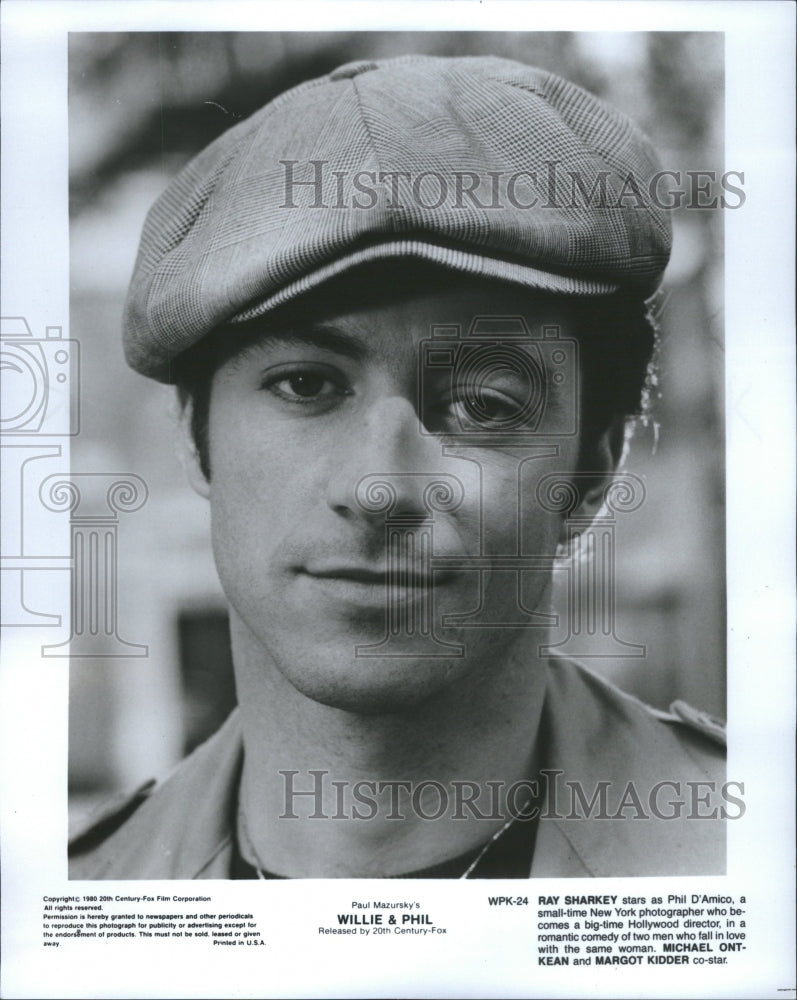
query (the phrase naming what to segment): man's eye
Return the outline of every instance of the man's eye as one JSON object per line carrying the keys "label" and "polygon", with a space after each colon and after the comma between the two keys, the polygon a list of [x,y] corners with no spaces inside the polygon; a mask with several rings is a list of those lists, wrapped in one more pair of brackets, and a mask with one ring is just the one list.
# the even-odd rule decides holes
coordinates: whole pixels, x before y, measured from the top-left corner
{"label": "man's eye", "polygon": [[519,407],[515,401],[508,397],[491,393],[483,393],[476,395],[464,395],[452,401],[452,410],[459,420],[484,426],[503,425],[516,419]]}
{"label": "man's eye", "polygon": [[429,406],[423,419],[428,431],[442,433],[507,429],[517,426],[523,419],[523,405],[511,396],[496,390],[483,390],[479,392],[459,391],[438,400],[436,404]]}
{"label": "man's eye", "polygon": [[302,404],[329,401],[349,393],[340,380],[333,378],[329,373],[310,369],[297,369],[289,371],[272,372],[263,380],[262,387],[279,398],[293,403]]}
{"label": "man's eye", "polygon": [[506,429],[517,425],[523,418],[523,405],[510,395],[496,390],[483,390],[475,392],[458,391],[446,400],[442,400],[435,413],[430,414],[431,422],[441,431],[470,431]]}

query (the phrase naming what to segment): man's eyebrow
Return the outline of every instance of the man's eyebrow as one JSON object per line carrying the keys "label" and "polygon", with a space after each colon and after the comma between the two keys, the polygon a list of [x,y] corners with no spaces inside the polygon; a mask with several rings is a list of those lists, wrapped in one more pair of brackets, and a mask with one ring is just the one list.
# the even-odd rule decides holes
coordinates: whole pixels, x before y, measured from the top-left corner
{"label": "man's eyebrow", "polygon": [[307,323],[294,325],[278,329],[265,330],[244,347],[242,353],[246,353],[277,344],[293,346],[309,346],[341,355],[354,360],[361,360],[367,353],[367,346],[361,338],[341,329],[333,324],[319,323]]}

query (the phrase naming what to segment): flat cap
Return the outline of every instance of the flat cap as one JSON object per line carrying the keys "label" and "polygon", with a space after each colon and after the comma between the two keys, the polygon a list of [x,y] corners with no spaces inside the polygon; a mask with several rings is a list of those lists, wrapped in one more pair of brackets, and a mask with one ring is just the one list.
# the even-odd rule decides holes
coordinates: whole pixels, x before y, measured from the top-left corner
{"label": "flat cap", "polygon": [[420,258],[456,271],[508,281],[534,289],[580,295],[604,295],[624,288],[643,299],[656,289],[669,256],[672,232],[667,211],[652,195],[659,163],[648,140],[626,116],[577,86],[543,70],[495,57],[442,58],[411,56],[384,61],[351,63],[288,91],[221,136],[186,166],[155,203],[146,220],[124,312],[124,347],[131,367],[164,382],[172,381],[171,362],[218,326],[263,316],[332,277],[364,262],[389,258]]}

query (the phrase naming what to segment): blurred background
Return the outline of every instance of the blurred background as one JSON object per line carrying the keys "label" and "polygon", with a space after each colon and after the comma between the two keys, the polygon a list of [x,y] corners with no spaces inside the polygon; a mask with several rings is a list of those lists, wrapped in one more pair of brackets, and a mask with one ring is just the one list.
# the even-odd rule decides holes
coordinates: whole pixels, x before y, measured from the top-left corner
{"label": "blurred background", "polygon": [[[132,472],[146,480],[150,496],[141,511],[120,516],[118,532],[118,626],[121,639],[149,647],[146,658],[73,659],[70,668],[70,813],[77,819],[102,795],[165,773],[219,725],[235,702],[228,645],[225,603],[212,564],[207,506],[190,491],[175,455],[173,391],[128,371],[120,347],[121,310],[145,213],[176,172],[205,145],[288,87],[349,61],[410,53],[499,55],[547,68],[588,88],[625,111],[652,137],[667,170],[723,170],[723,36],[713,33],[504,33],[285,33],[83,33],[70,35],[69,102],[71,264],[71,337],[81,342],[80,433],[72,443],[72,472]],[[720,717],[725,710],[725,601],[722,212],[679,209],[673,212],[675,247],[662,298],[659,376],[650,421],[637,428],[626,468],[644,480],[647,496],[640,510],[616,519],[617,637],[646,647],[644,657],[584,660],[632,693],[661,708],[680,697]]]}

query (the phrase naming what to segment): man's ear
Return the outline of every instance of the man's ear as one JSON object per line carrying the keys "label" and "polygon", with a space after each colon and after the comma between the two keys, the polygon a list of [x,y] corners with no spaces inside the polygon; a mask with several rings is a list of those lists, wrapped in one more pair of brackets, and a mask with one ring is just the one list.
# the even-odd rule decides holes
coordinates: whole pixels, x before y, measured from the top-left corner
{"label": "man's ear", "polygon": [[617,416],[597,440],[582,450],[579,465],[579,473],[576,477],[576,485],[581,487],[581,495],[578,510],[579,515],[594,517],[602,506],[606,489],[623,458],[627,442],[625,417]]}
{"label": "man's ear", "polygon": [[192,433],[193,402],[190,398],[178,403],[179,408],[178,419],[179,424],[178,433],[178,456],[191,486],[197,494],[208,500],[210,493],[210,485],[202,469],[200,457]]}

